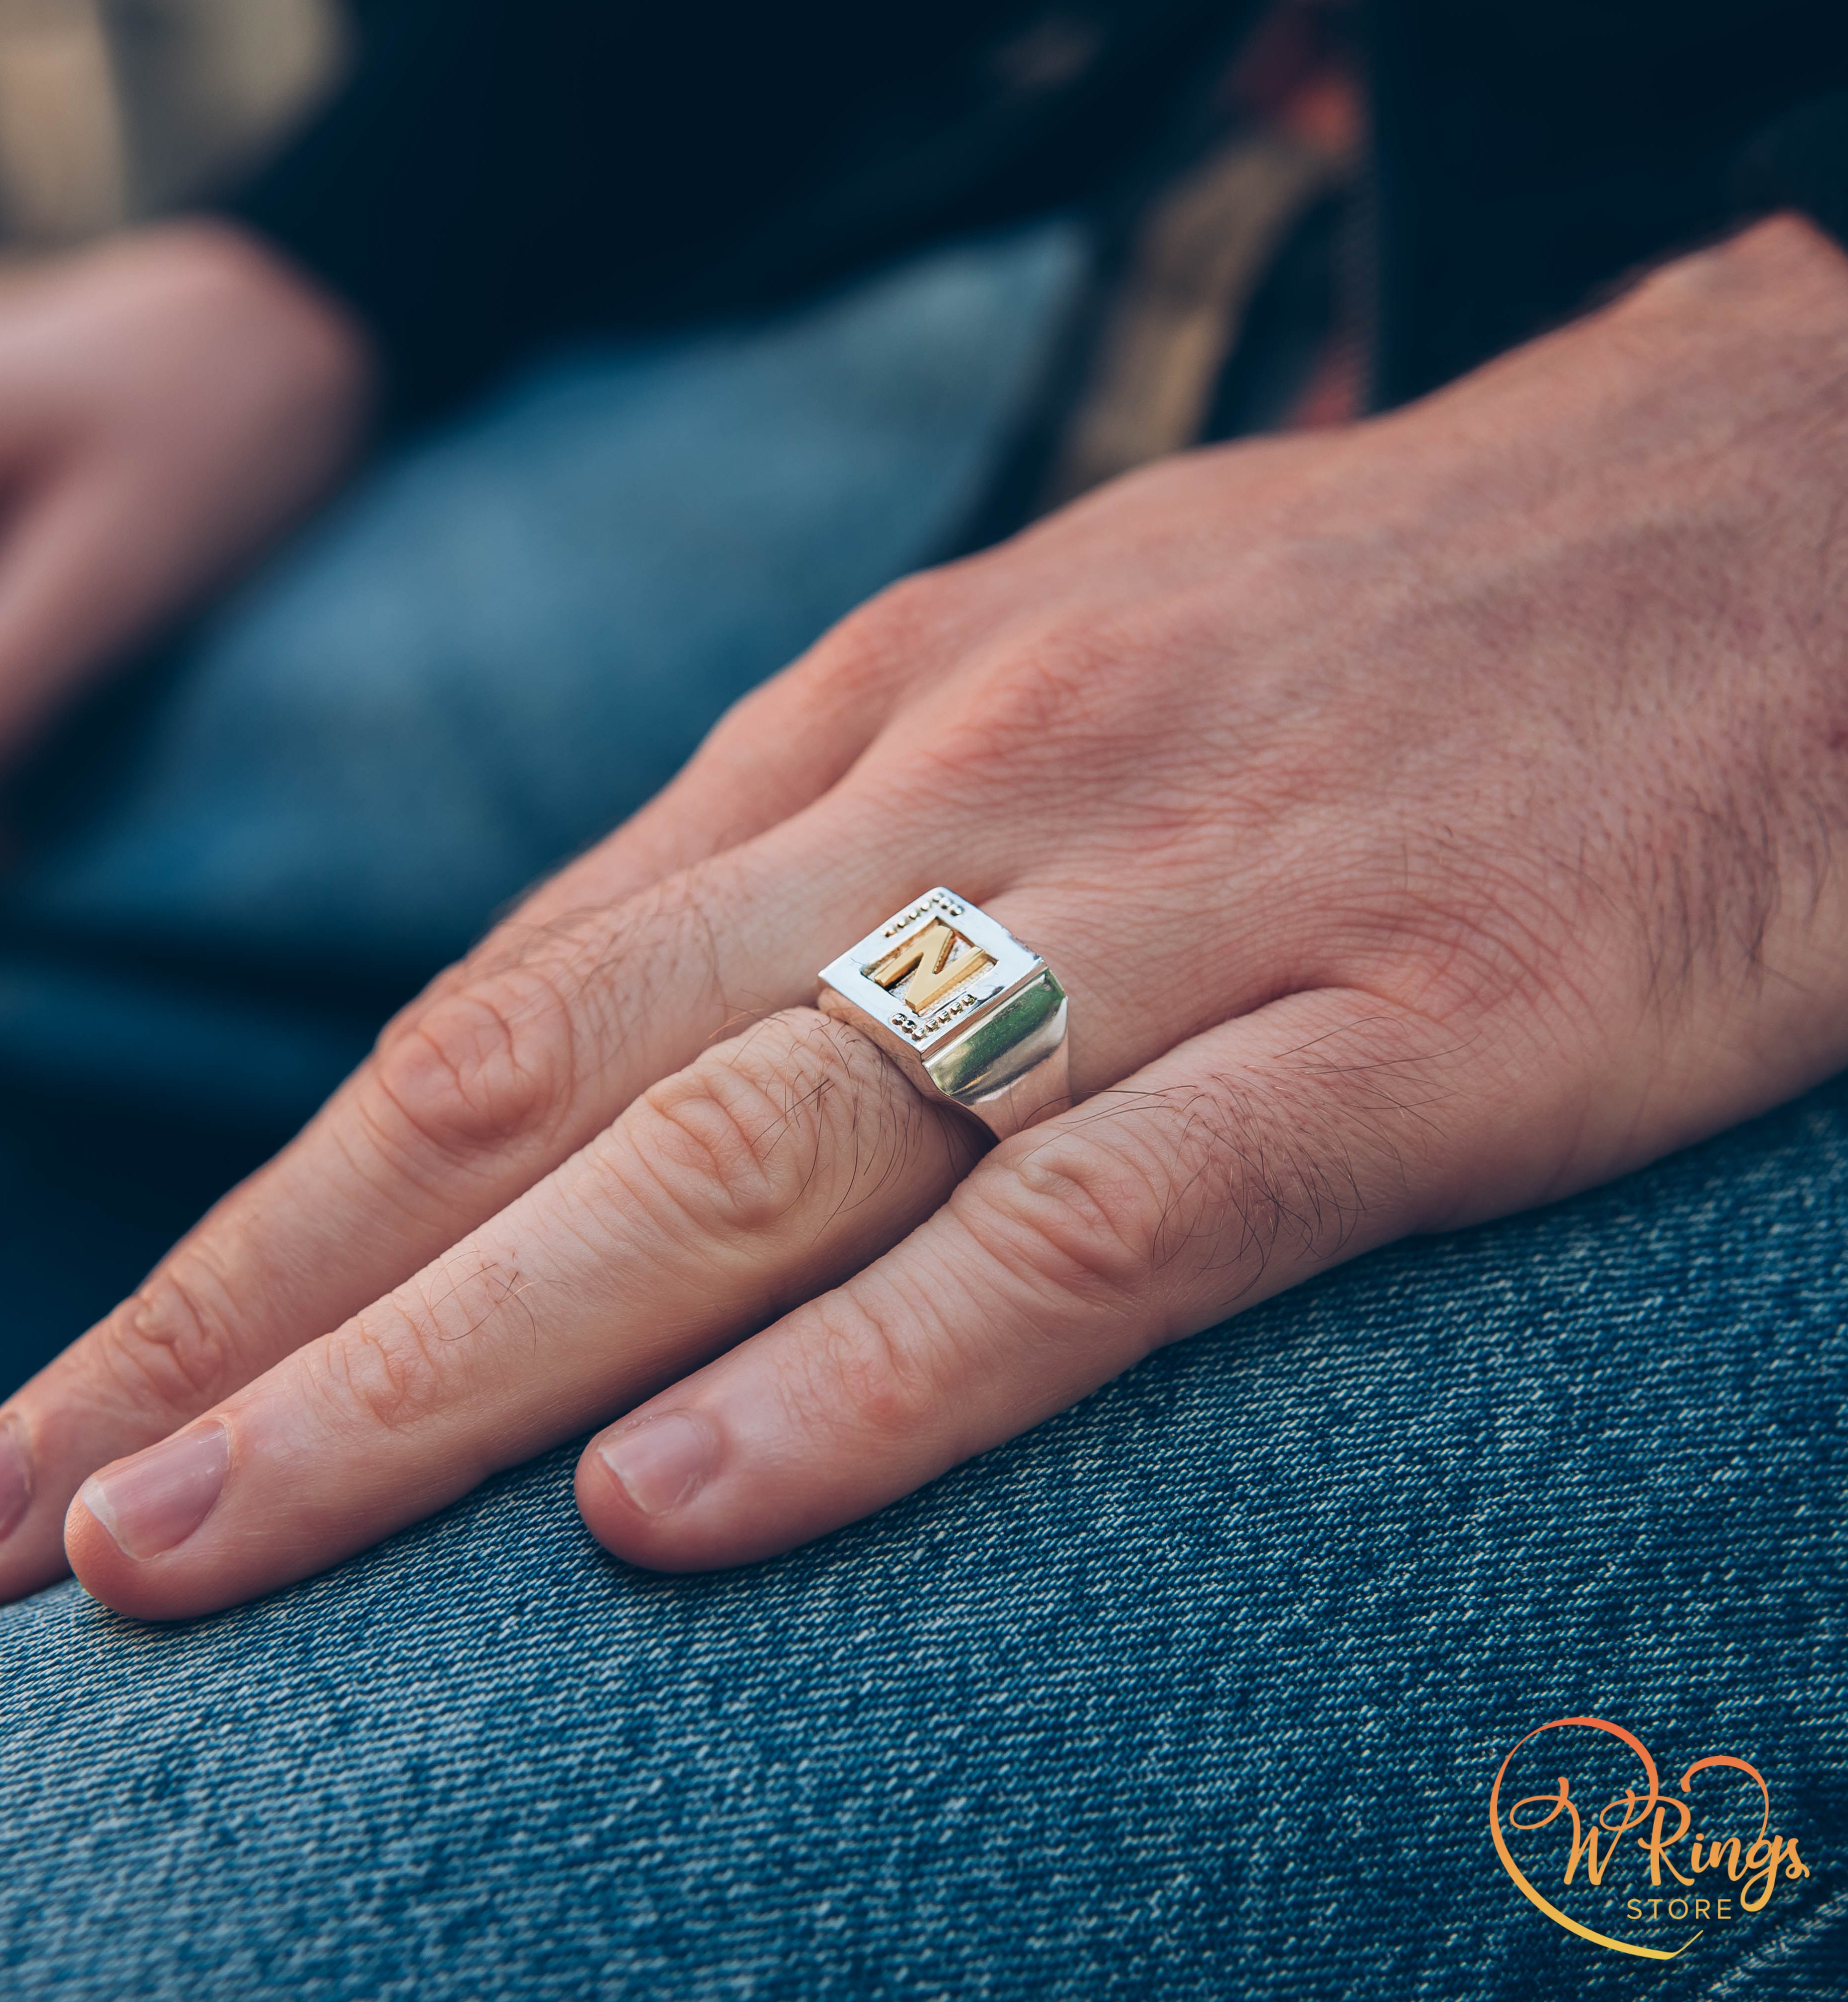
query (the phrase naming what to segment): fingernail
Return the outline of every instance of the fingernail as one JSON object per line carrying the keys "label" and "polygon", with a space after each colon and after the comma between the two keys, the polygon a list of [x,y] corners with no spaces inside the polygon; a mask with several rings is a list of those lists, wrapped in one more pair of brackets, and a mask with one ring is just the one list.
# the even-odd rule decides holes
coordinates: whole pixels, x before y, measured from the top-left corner
{"label": "fingernail", "polygon": [[28,1510],[32,1493],[30,1463],[11,1422],[0,1420],[0,1540],[9,1535]]}
{"label": "fingernail", "polygon": [[603,1463],[639,1510],[650,1515],[661,1515],[688,1502],[710,1475],[715,1461],[713,1439],[704,1425],[685,1416],[671,1414],[646,1421],[617,1432],[596,1448]]}
{"label": "fingernail", "polygon": [[223,1425],[212,1423],[186,1430],[82,1484],[78,1498],[127,1555],[141,1560],[170,1550],[196,1532],[219,1498],[228,1467],[228,1441]]}

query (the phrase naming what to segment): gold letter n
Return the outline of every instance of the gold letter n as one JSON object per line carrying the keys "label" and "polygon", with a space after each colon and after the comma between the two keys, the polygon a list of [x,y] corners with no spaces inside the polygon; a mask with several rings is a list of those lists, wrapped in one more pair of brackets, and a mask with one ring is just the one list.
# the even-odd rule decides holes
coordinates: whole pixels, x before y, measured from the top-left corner
{"label": "gold letter n", "polygon": [[[940,918],[864,970],[868,978],[889,992],[910,975],[910,982],[902,999],[915,1013],[922,1014],[993,963],[992,956],[971,944]],[[958,947],[968,948],[958,956]]]}

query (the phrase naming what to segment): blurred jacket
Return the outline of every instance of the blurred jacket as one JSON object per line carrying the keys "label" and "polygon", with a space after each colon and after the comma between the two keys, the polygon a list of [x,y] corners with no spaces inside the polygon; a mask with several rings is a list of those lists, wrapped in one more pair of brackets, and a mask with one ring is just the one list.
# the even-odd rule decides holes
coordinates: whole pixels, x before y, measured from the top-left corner
{"label": "blurred jacket", "polygon": [[[357,58],[346,85],[309,129],[227,204],[357,308],[381,341],[398,406],[415,413],[449,400],[538,343],[580,330],[655,326],[772,303],[936,237],[1065,204],[1114,209],[1156,198],[1225,118],[1222,79],[1259,11],[1251,0],[943,0],[908,9],[797,0],[771,9],[724,0],[358,0]],[[1372,125],[1355,275],[1374,404],[1412,397],[1562,317],[1638,265],[1710,238],[1738,218],[1788,203],[1848,231],[1848,9],[1838,0],[1369,0],[1354,16],[1369,73]]]}

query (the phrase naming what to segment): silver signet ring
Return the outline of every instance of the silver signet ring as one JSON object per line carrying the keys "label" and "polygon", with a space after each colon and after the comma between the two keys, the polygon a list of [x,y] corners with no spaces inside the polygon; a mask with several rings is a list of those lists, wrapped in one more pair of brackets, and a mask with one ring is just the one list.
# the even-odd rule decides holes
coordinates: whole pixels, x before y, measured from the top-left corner
{"label": "silver signet ring", "polygon": [[1070,1105],[1066,996],[1046,962],[974,905],[940,886],[908,905],[821,971],[818,1006],[873,1038],[924,1092],[948,1100],[1003,1139]]}

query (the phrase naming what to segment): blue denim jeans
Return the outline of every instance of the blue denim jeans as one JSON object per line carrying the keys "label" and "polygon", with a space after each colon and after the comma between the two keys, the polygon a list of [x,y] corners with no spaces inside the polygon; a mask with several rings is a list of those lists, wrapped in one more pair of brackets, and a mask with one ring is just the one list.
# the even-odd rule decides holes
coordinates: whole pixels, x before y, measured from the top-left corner
{"label": "blue denim jeans", "polygon": [[[120,1620],[67,1584],[0,1616],[0,1960],[8,1998],[1209,1998],[1824,1997],[1848,1993],[1848,1568],[1839,1533],[1848,1327],[1848,1080],[1620,1184],[1533,1216],[1381,1252],[1153,1358],[1069,1413],[866,1522],[748,1571],[676,1580],[629,1571],[591,1544],[570,1506],[571,1449],[543,1458],[340,1570],[222,1617],[161,1630]],[[570,700],[518,670],[576,657],[564,640],[504,631],[507,771],[476,728],[500,699],[472,617],[429,603],[454,730],[430,748],[402,720],[410,699],[361,670],[419,660],[416,563],[369,571],[364,551],[485,511],[481,563],[521,525],[470,484],[482,465],[518,469],[520,399],[567,462],[591,452],[588,372],[661,371],[622,420],[647,427],[678,358],[579,360],[403,463],[219,626],[201,657],[120,729],[143,761],[89,835],[33,876],[44,989],[0,1013],[0,1044],[117,1069],[146,1104],[260,1087],[287,1115],[346,1061],[333,1002],[301,998],[316,951],[446,952],[509,890],[666,772],[713,707],[853,596],[952,532],[1070,281],[1071,252],[1048,239],[995,253],[1018,369],[971,355],[995,392],[957,438],[929,425],[941,480],[896,479],[879,549],[803,550],[786,520],[774,563],[701,553],[707,504],[621,516],[657,553],[584,548],[661,616],[632,630],[619,593],[585,671]],[[1689,1761],[1717,1753],[1751,1761],[1811,1872],[1768,1899],[1707,1923],[1676,1923],[1627,1839],[1602,1886],[1560,1885],[1562,1828],[1506,1834],[1536,1887],[1586,1923],[1681,1957],[1628,1956],[1567,1931],[1519,1892],[1489,1836],[1490,1789],[1509,1749],[1542,1723],[1588,1714],[1622,1725],[1654,1751],[1668,1794]],[[281,685],[310,710],[325,647],[326,728],[303,734],[331,798],[279,753],[266,780],[226,752],[216,795],[188,787]],[[413,743],[428,788],[399,800],[368,745],[375,722]],[[431,883],[396,857],[371,868],[354,824],[431,841]],[[248,1036],[209,1077],[209,1011],[230,996]],[[785,440],[801,493],[832,487],[832,453]],[[675,483],[676,453],[629,455],[614,433],[601,462]],[[456,776],[507,811],[484,830],[444,789]],[[1520,1769],[1543,1795],[1584,1748],[1573,1745]],[[746,375],[762,342],[803,344],[794,321],[735,337]],[[53,1020],[58,969],[67,1007],[105,1048],[89,1055]],[[724,493],[783,491],[758,465],[731,470]],[[891,360],[911,322],[875,315]],[[84,913],[111,949],[77,952]],[[585,745],[577,698],[609,721]],[[813,532],[863,532],[820,507]],[[874,313],[877,288],[827,309]]]}
{"label": "blue denim jeans", "polygon": [[[1069,1413],[867,1522],[755,1570],[683,1579],[640,1575],[601,1554],[574,1515],[569,1450],[546,1457],[344,1568],[246,1609],[172,1630],[134,1626],[62,1586],[0,1617],[0,1968],[25,1998],[1363,1998],[1368,2002],[1579,1996],[1817,2002],[1848,1993],[1848,1584],[1841,1535],[1848,1089],[1842,1085],[1618,1185],[1536,1216],[1380,1253],[1156,1358]],[[1751,1760],[1815,1873],[1660,1965],[1569,1935],[1521,1896],[1494,1854],[1484,1816],[1498,1761],[1533,1726],[1588,1713],[1633,1730],[1671,1776],[1710,1752]]]}

